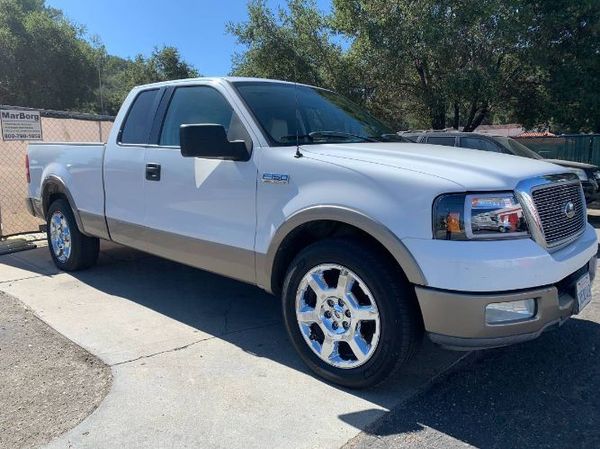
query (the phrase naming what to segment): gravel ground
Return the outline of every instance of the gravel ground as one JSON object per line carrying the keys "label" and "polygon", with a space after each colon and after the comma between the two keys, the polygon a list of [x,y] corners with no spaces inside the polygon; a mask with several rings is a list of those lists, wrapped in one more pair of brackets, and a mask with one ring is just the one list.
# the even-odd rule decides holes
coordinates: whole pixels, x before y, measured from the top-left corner
{"label": "gravel ground", "polygon": [[474,353],[448,376],[442,379],[426,392],[390,412],[367,431],[349,442],[344,449],[417,448],[462,448],[466,447],[489,448],[600,448],[600,281],[596,280],[593,301],[579,317],[567,321],[562,328],[543,334],[538,340],[510,347]]}
{"label": "gravel ground", "polygon": [[14,298],[0,292],[0,448],[27,448],[39,446],[78,424],[96,408],[111,388],[111,372],[108,366],[46,325]]}

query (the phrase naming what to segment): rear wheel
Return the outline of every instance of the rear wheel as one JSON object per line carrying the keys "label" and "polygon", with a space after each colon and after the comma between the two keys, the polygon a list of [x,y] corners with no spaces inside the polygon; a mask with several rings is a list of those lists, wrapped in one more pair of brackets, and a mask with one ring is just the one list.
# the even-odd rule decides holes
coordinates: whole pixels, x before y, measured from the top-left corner
{"label": "rear wheel", "polygon": [[284,283],[283,300],[284,318],[288,333],[297,351],[309,367],[317,374],[328,380],[347,387],[360,388],[371,386],[384,381],[409,359],[421,339],[421,323],[411,286],[396,269],[378,254],[359,242],[333,239],[313,244],[302,251],[291,264]]}
{"label": "rear wheel", "polygon": [[99,253],[99,239],[86,236],[79,231],[72,211],[67,201],[63,199],[58,199],[51,204],[47,213],[47,232],[48,244],[53,261],[58,268],[65,271],[75,271],[88,268],[95,264]]}

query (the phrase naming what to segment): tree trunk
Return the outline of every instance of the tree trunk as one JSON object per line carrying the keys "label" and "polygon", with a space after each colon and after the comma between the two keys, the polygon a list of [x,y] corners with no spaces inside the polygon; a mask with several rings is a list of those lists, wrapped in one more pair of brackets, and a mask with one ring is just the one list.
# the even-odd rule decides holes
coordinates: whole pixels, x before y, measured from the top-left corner
{"label": "tree trunk", "polygon": [[483,105],[479,110],[477,114],[474,118],[474,119],[467,123],[464,128],[463,131],[468,132],[473,132],[483,121],[489,112],[487,107]]}
{"label": "tree trunk", "polygon": [[453,128],[457,131],[459,127],[460,117],[459,105],[458,102],[454,102],[454,111]]}
{"label": "tree trunk", "polygon": [[446,111],[444,107],[438,104],[432,109],[432,129],[437,130],[444,129],[446,126]]}

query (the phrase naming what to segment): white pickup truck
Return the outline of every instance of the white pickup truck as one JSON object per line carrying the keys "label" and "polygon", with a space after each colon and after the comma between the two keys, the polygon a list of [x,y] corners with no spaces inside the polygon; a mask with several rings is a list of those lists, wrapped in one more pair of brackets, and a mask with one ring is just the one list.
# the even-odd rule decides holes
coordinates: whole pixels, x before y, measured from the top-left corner
{"label": "white pickup truck", "polygon": [[97,259],[100,238],[257,285],[282,298],[283,316],[292,344],[309,367],[325,379],[349,387],[365,387],[381,382],[410,358],[424,334],[437,343],[455,349],[496,347],[529,340],[577,313],[591,300],[591,285],[596,269],[597,238],[594,229],[587,223],[585,202],[578,177],[557,165],[508,155],[407,142],[370,115],[334,92],[310,86],[269,80],[236,78],[201,78],[141,86],[131,91],[116,119],[107,144],[31,144],[28,149],[29,207],[32,214],[46,219],[50,252],[58,268],[69,271],[91,267]]}

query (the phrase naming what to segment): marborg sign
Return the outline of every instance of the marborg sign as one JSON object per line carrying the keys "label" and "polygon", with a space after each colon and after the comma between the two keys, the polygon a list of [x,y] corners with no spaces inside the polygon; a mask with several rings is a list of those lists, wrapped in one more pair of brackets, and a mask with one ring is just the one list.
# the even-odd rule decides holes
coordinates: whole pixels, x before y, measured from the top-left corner
{"label": "marborg sign", "polygon": [[0,110],[0,120],[2,131],[2,138],[4,141],[27,140],[42,140],[41,116],[39,111],[5,110]]}

